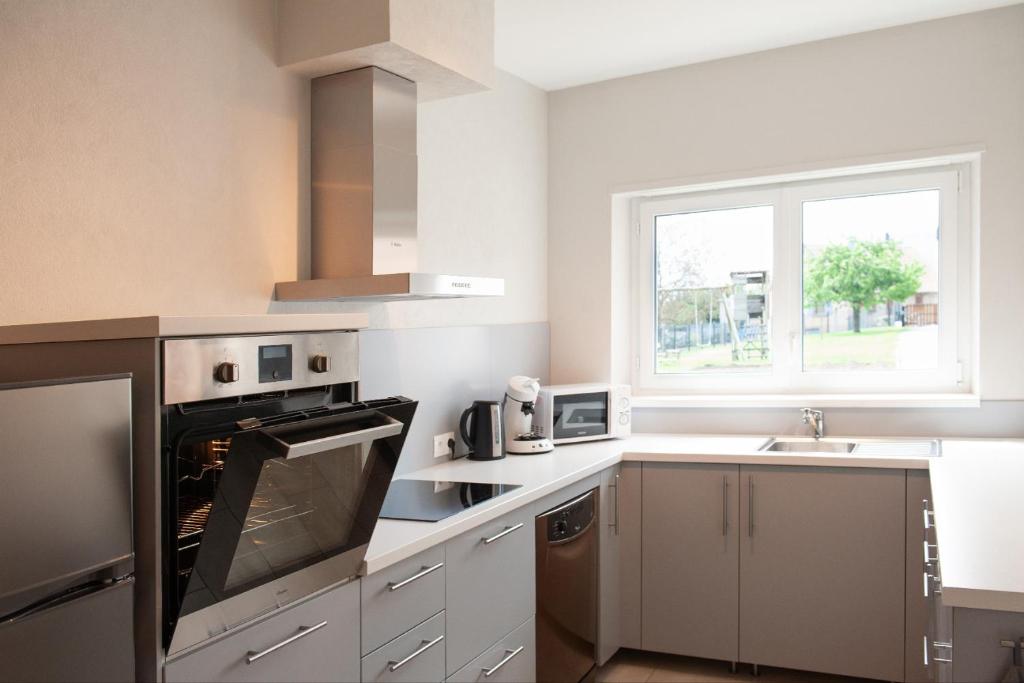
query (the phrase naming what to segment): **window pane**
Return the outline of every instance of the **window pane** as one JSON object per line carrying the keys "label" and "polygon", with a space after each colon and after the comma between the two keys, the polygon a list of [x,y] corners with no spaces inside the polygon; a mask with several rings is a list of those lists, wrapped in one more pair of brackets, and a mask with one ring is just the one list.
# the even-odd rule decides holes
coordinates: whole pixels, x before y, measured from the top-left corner
{"label": "window pane", "polygon": [[772,256],[773,206],[757,206],[665,215],[655,218],[656,300],[656,373],[681,373],[762,370],[770,366],[769,339],[769,296]]}
{"label": "window pane", "polygon": [[936,189],[803,202],[803,369],[832,371],[935,369],[938,359],[939,236],[940,194]]}

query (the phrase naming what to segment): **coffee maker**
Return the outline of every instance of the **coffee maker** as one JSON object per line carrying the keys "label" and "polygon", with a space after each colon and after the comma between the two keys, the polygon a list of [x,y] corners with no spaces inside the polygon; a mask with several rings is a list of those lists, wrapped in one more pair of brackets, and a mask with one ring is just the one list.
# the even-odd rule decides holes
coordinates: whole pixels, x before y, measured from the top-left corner
{"label": "coffee maker", "polygon": [[535,404],[540,388],[539,379],[523,376],[513,376],[509,380],[503,402],[503,414],[506,452],[510,454],[537,454],[553,451],[553,443],[540,432],[540,427],[533,424]]}

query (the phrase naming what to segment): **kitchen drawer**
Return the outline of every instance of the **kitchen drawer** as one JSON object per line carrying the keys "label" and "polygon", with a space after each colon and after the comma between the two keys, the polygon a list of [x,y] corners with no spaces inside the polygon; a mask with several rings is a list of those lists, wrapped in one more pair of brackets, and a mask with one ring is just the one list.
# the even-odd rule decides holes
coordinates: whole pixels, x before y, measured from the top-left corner
{"label": "kitchen drawer", "polygon": [[362,661],[362,680],[366,683],[381,681],[418,683],[437,682],[443,681],[445,673],[445,613],[441,612],[364,657]]}
{"label": "kitchen drawer", "polygon": [[445,587],[444,546],[439,545],[421,554],[363,578],[361,582],[362,617],[362,653],[367,654],[389,641],[444,609],[445,597]]}
{"label": "kitchen drawer", "polygon": [[[359,681],[359,581],[354,581],[283,611],[200,649],[168,662],[164,668],[165,682],[190,681]],[[252,661],[248,660],[261,653],[266,653]]]}
{"label": "kitchen drawer", "polygon": [[[472,661],[447,679],[451,683],[469,683],[478,681],[490,683],[528,683],[536,680],[535,620],[531,618],[484,653]],[[489,677],[486,672],[491,672]]]}
{"label": "kitchen drawer", "polygon": [[460,669],[504,636],[533,616],[535,608],[534,519],[531,507],[515,511],[457,537],[446,544],[447,671],[449,675]]}

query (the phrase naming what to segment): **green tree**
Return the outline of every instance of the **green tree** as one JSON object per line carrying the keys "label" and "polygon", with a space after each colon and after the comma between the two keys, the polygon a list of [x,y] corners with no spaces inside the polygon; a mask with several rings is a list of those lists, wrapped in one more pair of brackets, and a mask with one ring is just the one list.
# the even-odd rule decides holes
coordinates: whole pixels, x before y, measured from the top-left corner
{"label": "green tree", "polygon": [[847,245],[832,244],[807,261],[804,278],[805,305],[846,302],[853,308],[855,333],[861,332],[861,312],[882,303],[901,301],[918,292],[925,268],[919,263],[906,260],[897,242],[889,240],[881,241],[869,241],[851,240]]}

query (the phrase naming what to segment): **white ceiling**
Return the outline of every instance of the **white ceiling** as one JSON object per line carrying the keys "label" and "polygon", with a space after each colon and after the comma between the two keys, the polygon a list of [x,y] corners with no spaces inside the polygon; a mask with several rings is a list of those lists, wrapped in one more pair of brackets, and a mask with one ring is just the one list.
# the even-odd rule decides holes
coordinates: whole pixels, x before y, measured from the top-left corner
{"label": "white ceiling", "polygon": [[496,0],[495,45],[497,66],[548,91],[650,71],[898,25],[1015,4],[1021,0]]}

